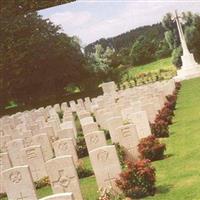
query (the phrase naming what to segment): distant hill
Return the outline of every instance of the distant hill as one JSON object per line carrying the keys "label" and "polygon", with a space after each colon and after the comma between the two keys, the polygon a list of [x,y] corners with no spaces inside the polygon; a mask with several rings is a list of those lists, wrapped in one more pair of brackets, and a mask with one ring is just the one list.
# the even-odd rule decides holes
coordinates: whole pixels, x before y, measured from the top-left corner
{"label": "distant hill", "polygon": [[94,48],[96,44],[101,44],[103,48],[110,47],[114,48],[117,52],[124,48],[129,49],[131,48],[133,44],[137,39],[137,38],[141,36],[148,37],[152,38],[157,40],[158,42],[163,40],[164,38],[164,33],[165,31],[161,23],[157,23],[159,24],[155,24],[146,26],[139,27],[135,29],[129,31],[125,33],[123,33],[117,36],[105,39],[106,38],[102,38],[92,43],[91,43],[85,47],[85,53],[88,54],[92,52],[94,52]]}

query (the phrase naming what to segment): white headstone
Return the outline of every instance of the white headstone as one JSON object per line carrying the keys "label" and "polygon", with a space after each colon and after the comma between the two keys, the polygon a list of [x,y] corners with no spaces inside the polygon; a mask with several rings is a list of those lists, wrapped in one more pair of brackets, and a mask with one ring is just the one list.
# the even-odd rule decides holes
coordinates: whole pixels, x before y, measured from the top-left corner
{"label": "white headstone", "polygon": [[88,151],[88,152],[100,147],[108,145],[107,144],[106,139],[103,131],[95,131],[90,133],[86,135],[85,136],[86,143]]}
{"label": "white headstone", "polygon": [[45,164],[41,148],[39,145],[35,145],[35,146],[28,147],[21,150],[23,158],[24,163],[28,164],[30,168],[31,173],[34,181],[37,181],[47,176],[46,170],[45,168]]}
{"label": "white headstone", "polygon": [[115,181],[118,177],[119,179],[119,175],[121,172],[121,168],[120,164],[115,147],[116,146],[111,145],[110,146],[106,146],[98,148],[89,152],[90,158],[95,175],[99,189],[105,188],[110,189],[110,187],[114,189],[114,190],[118,190],[118,188],[116,186]]}
{"label": "white headstone", "polygon": [[33,180],[30,173],[28,166],[19,166],[17,167],[11,168],[7,170],[3,171],[3,177],[5,189],[9,200],[37,200],[36,192],[34,187]]}
{"label": "white headstone", "polygon": [[45,134],[41,134],[33,136],[33,141],[34,145],[40,145],[41,147],[41,148],[43,155],[45,161],[46,161],[53,158],[53,152],[51,144],[47,135],[48,134],[43,133]]}
{"label": "white headstone", "polygon": [[137,132],[135,125],[131,124],[126,124],[128,125],[124,125],[117,128],[116,133],[117,131],[117,136],[119,140],[119,144],[125,148],[126,153],[129,160],[134,160],[134,161],[138,159],[139,157],[138,149],[137,145],[139,144],[139,140]]}
{"label": "white headstone", "polygon": [[107,125],[111,138],[111,139],[113,143],[117,143],[119,142],[116,132],[116,128],[117,128],[123,125],[122,117],[120,116],[116,116],[118,117],[113,117],[108,119],[107,121]]}
{"label": "white headstone", "polygon": [[21,156],[21,151],[24,147],[24,143],[22,139],[15,139],[17,140],[13,140],[9,142],[8,143],[8,150],[9,156],[11,160],[12,165],[14,166],[18,166],[23,165],[22,154]]}
{"label": "white headstone", "polygon": [[73,160],[76,166],[78,165],[78,158],[76,150],[74,145],[73,142],[72,138],[66,138],[58,140],[53,143],[53,147],[55,152],[56,157],[68,155],[71,155],[73,158]]}
{"label": "white headstone", "polygon": [[78,176],[76,171],[72,157],[73,156],[61,156],[57,158],[55,158],[46,162],[46,167],[48,175],[50,179],[51,185],[54,193],[71,192],[73,193],[75,200],[83,200],[81,193]]}
{"label": "white headstone", "polygon": [[150,126],[149,124],[147,115],[145,111],[140,111],[142,112],[138,112],[131,115],[131,122],[136,125],[136,129],[138,134],[139,139],[141,139],[149,136],[150,134],[151,136],[151,131]]}

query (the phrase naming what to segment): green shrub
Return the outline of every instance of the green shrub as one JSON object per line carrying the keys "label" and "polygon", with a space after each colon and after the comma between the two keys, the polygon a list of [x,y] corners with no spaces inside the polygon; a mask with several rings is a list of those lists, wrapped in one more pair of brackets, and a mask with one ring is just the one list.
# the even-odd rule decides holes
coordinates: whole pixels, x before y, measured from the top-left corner
{"label": "green shrub", "polygon": [[182,65],[181,54],[182,56],[182,48],[180,47],[178,47],[174,49],[172,53],[172,62],[176,67],[180,68]]}
{"label": "green shrub", "polygon": [[44,187],[48,185],[50,185],[50,181],[48,177],[45,177],[43,178],[38,181],[34,182],[35,188],[38,189]]}
{"label": "green shrub", "polygon": [[78,157],[78,158],[82,158],[86,156],[88,156],[88,152],[85,140],[85,139],[82,135],[80,138],[80,136],[76,138],[76,142],[77,146],[76,144],[76,149]]}
{"label": "green shrub", "polygon": [[91,176],[94,174],[92,170],[88,169],[87,169],[82,165],[84,164],[79,164],[79,166],[77,168],[78,177],[81,178],[83,178]]}
{"label": "green shrub", "polygon": [[114,143],[118,156],[120,163],[123,169],[125,166],[126,155],[125,150],[123,146],[119,145],[119,143]]}

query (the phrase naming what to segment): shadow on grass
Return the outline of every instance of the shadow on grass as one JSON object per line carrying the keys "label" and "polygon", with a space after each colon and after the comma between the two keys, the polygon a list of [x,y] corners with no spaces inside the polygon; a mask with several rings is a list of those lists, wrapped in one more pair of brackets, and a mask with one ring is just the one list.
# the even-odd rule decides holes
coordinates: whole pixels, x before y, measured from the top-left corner
{"label": "shadow on grass", "polygon": [[166,154],[164,157],[164,159],[167,159],[175,155],[173,154]]}
{"label": "shadow on grass", "polygon": [[157,189],[156,193],[161,194],[163,194],[168,193],[173,186],[174,185],[167,184],[165,185],[161,185],[157,187]]}
{"label": "shadow on grass", "polygon": [[169,135],[174,135],[175,133],[175,131],[171,131]]}

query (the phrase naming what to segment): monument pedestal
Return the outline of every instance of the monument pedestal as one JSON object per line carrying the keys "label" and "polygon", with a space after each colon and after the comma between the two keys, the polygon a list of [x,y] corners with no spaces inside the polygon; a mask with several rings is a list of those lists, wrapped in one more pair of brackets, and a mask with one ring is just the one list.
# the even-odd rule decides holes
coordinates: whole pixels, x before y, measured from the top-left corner
{"label": "monument pedestal", "polygon": [[182,65],[181,69],[177,71],[177,76],[175,77],[174,78],[175,81],[180,81],[194,78],[199,77],[200,77],[200,66],[194,59],[194,58],[193,54],[192,54],[188,52],[187,54],[186,54],[181,57],[183,65]]}

